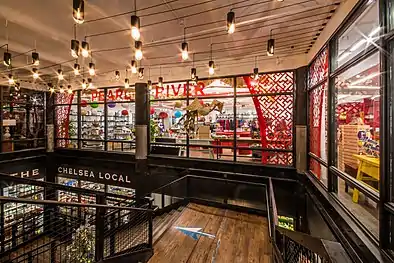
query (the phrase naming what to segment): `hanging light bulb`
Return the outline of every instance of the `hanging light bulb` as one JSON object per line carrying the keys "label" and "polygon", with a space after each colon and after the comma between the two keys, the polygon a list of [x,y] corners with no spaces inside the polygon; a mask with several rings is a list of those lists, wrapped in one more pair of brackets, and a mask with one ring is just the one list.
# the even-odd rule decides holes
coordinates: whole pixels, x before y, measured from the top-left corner
{"label": "hanging light bulb", "polygon": [[61,85],[59,89],[60,94],[61,93],[64,93],[64,89],[62,85]]}
{"label": "hanging light bulb", "polygon": [[142,42],[140,41],[135,41],[135,58],[138,62],[139,61],[143,58],[142,49]]}
{"label": "hanging light bulb", "polygon": [[40,63],[39,57],[39,53],[35,52],[33,52],[32,55],[32,63],[34,66],[38,66]]}
{"label": "hanging light bulb", "polygon": [[63,73],[61,69],[59,69],[58,72],[58,80],[63,80],[64,78]]}
{"label": "hanging light bulb", "polygon": [[187,42],[183,42],[181,46],[182,50],[182,58],[183,60],[187,60],[189,56],[188,55],[188,44]]}
{"label": "hanging light bulb", "polygon": [[92,79],[90,78],[88,78],[88,88],[90,89],[94,89],[95,88],[92,82]]}
{"label": "hanging light bulb", "polygon": [[209,61],[209,75],[213,75],[215,71],[214,66],[214,61],[210,60],[212,61]]}
{"label": "hanging light bulb", "polygon": [[152,81],[150,80],[149,79],[147,83],[148,89],[152,89]]}
{"label": "hanging light bulb", "polygon": [[75,63],[74,66],[74,75],[77,76],[80,74],[80,65],[77,63]]}
{"label": "hanging light bulb", "polygon": [[[16,91],[19,91],[20,89],[20,84],[21,83],[17,82],[15,83],[15,87],[14,87]],[[20,95],[20,93],[18,93],[17,96],[18,98]]]}
{"label": "hanging light bulb", "polygon": [[259,78],[259,72],[258,74],[259,71],[257,67],[253,69],[253,79],[256,80]]}
{"label": "hanging light bulb", "polygon": [[140,18],[138,16],[134,15],[132,15],[131,18],[131,35],[134,40],[138,41],[140,38]]}
{"label": "hanging light bulb", "polygon": [[131,71],[133,74],[137,73],[137,64],[135,60],[132,60],[131,63]]}
{"label": "hanging light bulb", "polygon": [[195,80],[196,76],[196,68],[192,68],[191,71],[191,80]]}
{"label": "hanging light bulb", "polygon": [[274,54],[275,45],[275,41],[272,36],[272,28],[270,31],[270,38],[267,43],[267,55],[269,56],[273,56]]}
{"label": "hanging light bulb", "polygon": [[158,85],[159,87],[163,87],[163,77],[159,77],[158,80]]}
{"label": "hanging light bulb", "polygon": [[33,79],[38,79],[39,77],[38,71],[37,68],[33,68],[32,70],[33,74]]}
{"label": "hanging light bulb", "polygon": [[84,0],[73,0],[73,17],[74,21],[78,24],[82,24],[84,21]]}
{"label": "hanging light bulb", "polygon": [[227,31],[230,35],[231,34],[235,32],[235,13],[232,11],[231,11],[227,13]]}
{"label": "hanging light bulb", "polygon": [[139,68],[138,71],[138,77],[140,80],[144,78],[144,68]]}
{"label": "hanging light bulb", "polygon": [[55,91],[55,88],[52,86],[50,86],[49,90],[52,95]]}
{"label": "hanging light bulb", "polygon": [[125,89],[128,89],[129,87],[129,79],[127,78],[125,78],[124,85]]}
{"label": "hanging light bulb", "polygon": [[79,41],[75,39],[72,39],[71,42],[71,53],[72,57],[77,58],[79,57]]}
{"label": "hanging light bulb", "polygon": [[87,86],[85,79],[82,79],[82,85],[81,85],[83,90],[84,90],[88,87]]}
{"label": "hanging light bulb", "polygon": [[81,52],[83,57],[85,57],[85,58],[89,56],[90,49],[89,44],[88,42],[84,41],[82,41],[82,52]]}
{"label": "hanging light bulb", "polygon": [[68,89],[67,90],[68,94],[72,94],[73,93],[72,86],[70,85],[68,85]]}
{"label": "hanging light bulb", "polygon": [[120,73],[117,69],[117,71],[115,71],[115,79],[118,81],[120,78]]}
{"label": "hanging light bulb", "polygon": [[8,67],[11,66],[11,52],[10,54],[7,50],[7,52],[4,52],[4,54],[3,61],[4,65]]}
{"label": "hanging light bulb", "polygon": [[15,83],[15,81],[12,74],[9,74],[8,79],[8,80],[9,85],[14,85]]}
{"label": "hanging light bulb", "polygon": [[92,62],[90,62],[89,65],[89,74],[90,76],[94,76],[95,74],[95,64]]}

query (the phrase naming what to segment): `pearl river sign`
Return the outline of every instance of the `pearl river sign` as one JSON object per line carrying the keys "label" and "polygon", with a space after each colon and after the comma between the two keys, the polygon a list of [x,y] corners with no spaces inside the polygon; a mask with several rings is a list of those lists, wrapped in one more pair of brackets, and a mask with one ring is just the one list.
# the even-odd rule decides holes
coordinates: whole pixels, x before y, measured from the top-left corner
{"label": "pearl river sign", "polygon": [[63,175],[74,176],[82,180],[91,181],[98,183],[106,184],[111,185],[129,185],[129,187],[131,183],[129,175],[115,174],[117,173],[107,172],[98,172],[87,169],[74,168],[59,166],[57,170],[60,176]]}

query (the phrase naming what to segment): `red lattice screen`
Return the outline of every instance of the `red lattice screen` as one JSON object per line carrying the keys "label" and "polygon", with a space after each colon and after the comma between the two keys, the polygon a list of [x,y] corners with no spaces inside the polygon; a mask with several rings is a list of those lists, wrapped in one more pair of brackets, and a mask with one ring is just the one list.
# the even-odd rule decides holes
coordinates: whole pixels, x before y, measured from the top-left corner
{"label": "red lattice screen", "polygon": [[308,84],[308,88],[312,87],[327,78],[328,74],[328,50],[329,49],[325,48],[312,63],[309,69]]}
{"label": "red lattice screen", "polygon": [[[74,94],[68,94],[62,93],[64,94],[56,94],[55,99],[55,104],[62,104],[65,106],[58,106],[55,108],[56,124],[55,122],[56,132],[56,138],[68,138],[69,136],[69,117],[71,108],[71,104],[73,100]],[[64,147],[68,144],[67,140],[57,140],[57,147]]]}
{"label": "red lattice screen", "polygon": [[[293,95],[283,94],[282,93],[294,92],[294,79],[293,72],[280,72],[282,73],[264,74],[256,81],[247,76],[244,77],[244,80],[247,85],[249,90],[252,95],[262,95],[253,97],[253,101],[256,109],[260,130],[260,135],[262,148],[291,150],[293,146],[292,144],[293,136],[293,119],[294,99]],[[269,164],[292,165],[292,152],[263,152],[262,157],[262,163]],[[266,93],[273,94],[267,96]]]}

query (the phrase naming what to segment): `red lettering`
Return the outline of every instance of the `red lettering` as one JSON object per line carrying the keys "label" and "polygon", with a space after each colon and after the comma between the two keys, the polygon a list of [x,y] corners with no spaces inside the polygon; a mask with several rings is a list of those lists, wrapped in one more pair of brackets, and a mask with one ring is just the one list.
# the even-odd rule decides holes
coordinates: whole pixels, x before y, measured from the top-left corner
{"label": "red lettering", "polygon": [[92,91],[91,95],[92,97],[92,99],[90,100],[95,101],[96,100],[98,96],[98,92],[96,91]]}
{"label": "red lettering", "polygon": [[108,90],[107,99],[110,101],[115,101],[115,98],[113,94],[112,90]]}
{"label": "red lettering", "polygon": [[132,98],[130,94],[130,92],[125,91],[125,95],[124,99],[126,100],[130,100],[131,102]]}
{"label": "red lettering", "polygon": [[194,87],[194,92],[195,96],[199,96],[198,92],[199,93],[200,93],[201,96],[205,96],[204,92],[203,91],[203,90],[205,87],[204,83],[200,82]]}
{"label": "red lettering", "polygon": [[159,96],[163,93],[164,89],[163,87],[156,86],[155,88],[156,92],[155,97],[156,99],[160,97]]}
{"label": "red lettering", "polygon": [[180,89],[182,85],[183,84],[178,84],[178,86],[177,90],[175,90],[175,86],[173,83],[171,86],[173,91],[173,95],[176,96],[178,96]]}
{"label": "red lettering", "polygon": [[104,91],[100,91],[99,94],[99,101],[104,101]]}
{"label": "red lettering", "polygon": [[189,89],[190,91],[190,83],[188,87],[188,85],[186,82],[184,85],[183,83],[183,90],[184,88],[183,96],[186,97],[187,95],[187,90]]}
{"label": "red lettering", "polygon": [[122,100],[123,98],[122,94],[123,96],[123,90],[119,89],[116,90],[116,95],[115,100],[118,101],[118,99]]}

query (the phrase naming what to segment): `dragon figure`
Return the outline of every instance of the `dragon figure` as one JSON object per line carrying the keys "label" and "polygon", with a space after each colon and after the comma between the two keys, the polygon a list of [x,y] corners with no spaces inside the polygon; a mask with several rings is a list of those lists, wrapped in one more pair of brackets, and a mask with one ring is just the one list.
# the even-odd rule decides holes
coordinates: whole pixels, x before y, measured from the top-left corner
{"label": "dragon figure", "polygon": [[223,107],[224,106],[223,102],[217,101],[219,100],[214,100],[210,103],[207,103],[203,104],[196,98],[195,98],[192,103],[185,108],[183,109],[187,112],[186,114],[182,116],[178,123],[179,123],[183,120],[184,121],[183,125],[184,129],[188,134],[195,131],[195,123],[198,116],[205,116],[209,114],[211,112],[215,110],[221,113],[222,113]]}

